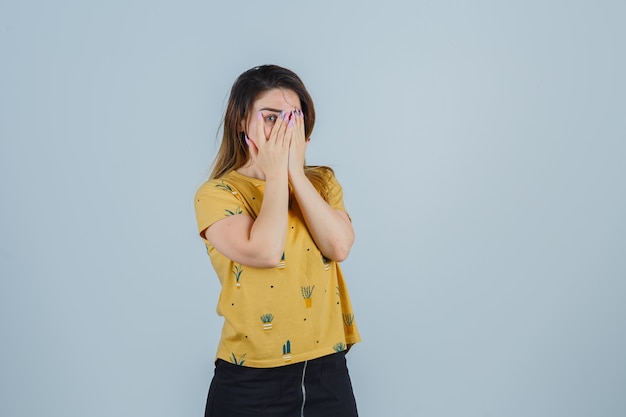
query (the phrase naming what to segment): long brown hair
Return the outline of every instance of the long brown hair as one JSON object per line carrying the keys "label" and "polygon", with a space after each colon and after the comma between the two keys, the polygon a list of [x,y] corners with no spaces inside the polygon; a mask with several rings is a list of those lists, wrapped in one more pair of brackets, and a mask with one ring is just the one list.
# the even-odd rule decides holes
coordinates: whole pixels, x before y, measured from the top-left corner
{"label": "long brown hair", "polygon": [[[219,178],[245,165],[249,157],[249,152],[241,126],[243,121],[247,120],[255,100],[264,92],[277,88],[292,90],[298,95],[304,115],[305,131],[305,138],[309,141],[315,122],[315,111],[313,101],[304,84],[297,74],[290,70],[276,65],[263,65],[247,70],[238,77],[232,86],[223,122],[223,131],[222,142],[212,167],[210,179]],[[325,166],[305,166],[305,174],[322,196],[326,199],[329,176],[333,175],[332,169]]]}

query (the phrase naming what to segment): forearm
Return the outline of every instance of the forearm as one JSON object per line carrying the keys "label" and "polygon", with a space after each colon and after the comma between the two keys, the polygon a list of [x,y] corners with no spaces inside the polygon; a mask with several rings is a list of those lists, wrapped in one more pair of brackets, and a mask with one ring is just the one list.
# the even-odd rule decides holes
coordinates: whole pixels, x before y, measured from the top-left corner
{"label": "forearm", "polygon": [[279,261],[285,246],[288,221],[288,207],[289,191],[287,177],[272,179],[266,181],[264,196],[260,211],[250,230],[249,241],[251,247],[260,259],[259,262],[266,262],[268,266],[275,266]]}
{"label": "forearm", "polygon": [[351,223],[346,213],[338,211],[332,207],[322,198],[303,172],[290,175],[290,180],[296,200],[309,230],[316,244],[324,256],[335,261],[342,261],[346,259],[354,241],[354,231]]}

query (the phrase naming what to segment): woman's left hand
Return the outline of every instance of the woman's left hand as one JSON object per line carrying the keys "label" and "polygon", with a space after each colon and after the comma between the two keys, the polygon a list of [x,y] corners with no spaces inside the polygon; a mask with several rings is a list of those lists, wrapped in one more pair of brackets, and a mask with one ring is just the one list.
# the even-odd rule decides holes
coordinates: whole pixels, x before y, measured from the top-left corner
{"label": "woman's left hand", "polygon": [[308,143],[305,137],[304,115],[302,111],[296,108],[292,113],[290,123],[293,123],[293,135],[290,143],[288,168],[290,176],[304,173],[305,154]]}

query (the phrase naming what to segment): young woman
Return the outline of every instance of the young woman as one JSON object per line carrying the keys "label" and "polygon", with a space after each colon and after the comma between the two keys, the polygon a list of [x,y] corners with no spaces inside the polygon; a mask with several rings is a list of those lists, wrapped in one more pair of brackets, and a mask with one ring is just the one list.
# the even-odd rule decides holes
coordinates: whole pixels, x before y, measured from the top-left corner
{"label": "young woman", "polygon": [[313,101],[299,77],[290,70],[274,65],[254,67],[240,75],[232,87],[223,125],[223,139],[209,180],[200,187],[195,198],[195,209],[200,235],[206,244],[211,261],[222,287],[216,312],[225,318],[217,353],[215,372],[209,391],[205,416],[226,417],[261,416],[352,417],[358,414],[345,359],[346,351],[360,339],[345,282],[339,265],[348,255],[354,240],[353,226],[344,206],[342,189],[330,167],[305,165],[305,153],[315,122]]}

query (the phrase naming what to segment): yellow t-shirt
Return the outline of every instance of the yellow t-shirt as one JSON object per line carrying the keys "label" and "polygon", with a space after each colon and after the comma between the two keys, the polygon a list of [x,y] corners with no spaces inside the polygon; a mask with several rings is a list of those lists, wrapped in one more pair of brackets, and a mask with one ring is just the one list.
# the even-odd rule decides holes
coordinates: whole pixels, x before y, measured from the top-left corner
{"label": "yellow t-shirt", "polygon": [[[341,351],[361,340],[356,324],[347,288],[339,264],[324,257],[313,240],[293,197],[290,203],[286,244],[280,264],[273,268],[256,268],[236,263],[225,257],[204,239],[211,261],[222,287],[216,312],[225,318],[216,357],[239,365],[262,368],[280,366],[312,359]],[[232,215],[247,214],[255,220],[260,210],[265,186],[265,182],[232,171],[221,178],[207,181],[197,191],[194,202],[198,227],[200,234],[216,221]],[[333,176],[331,180],[329,204],[336,209],[345,210],[341,186]]]}

